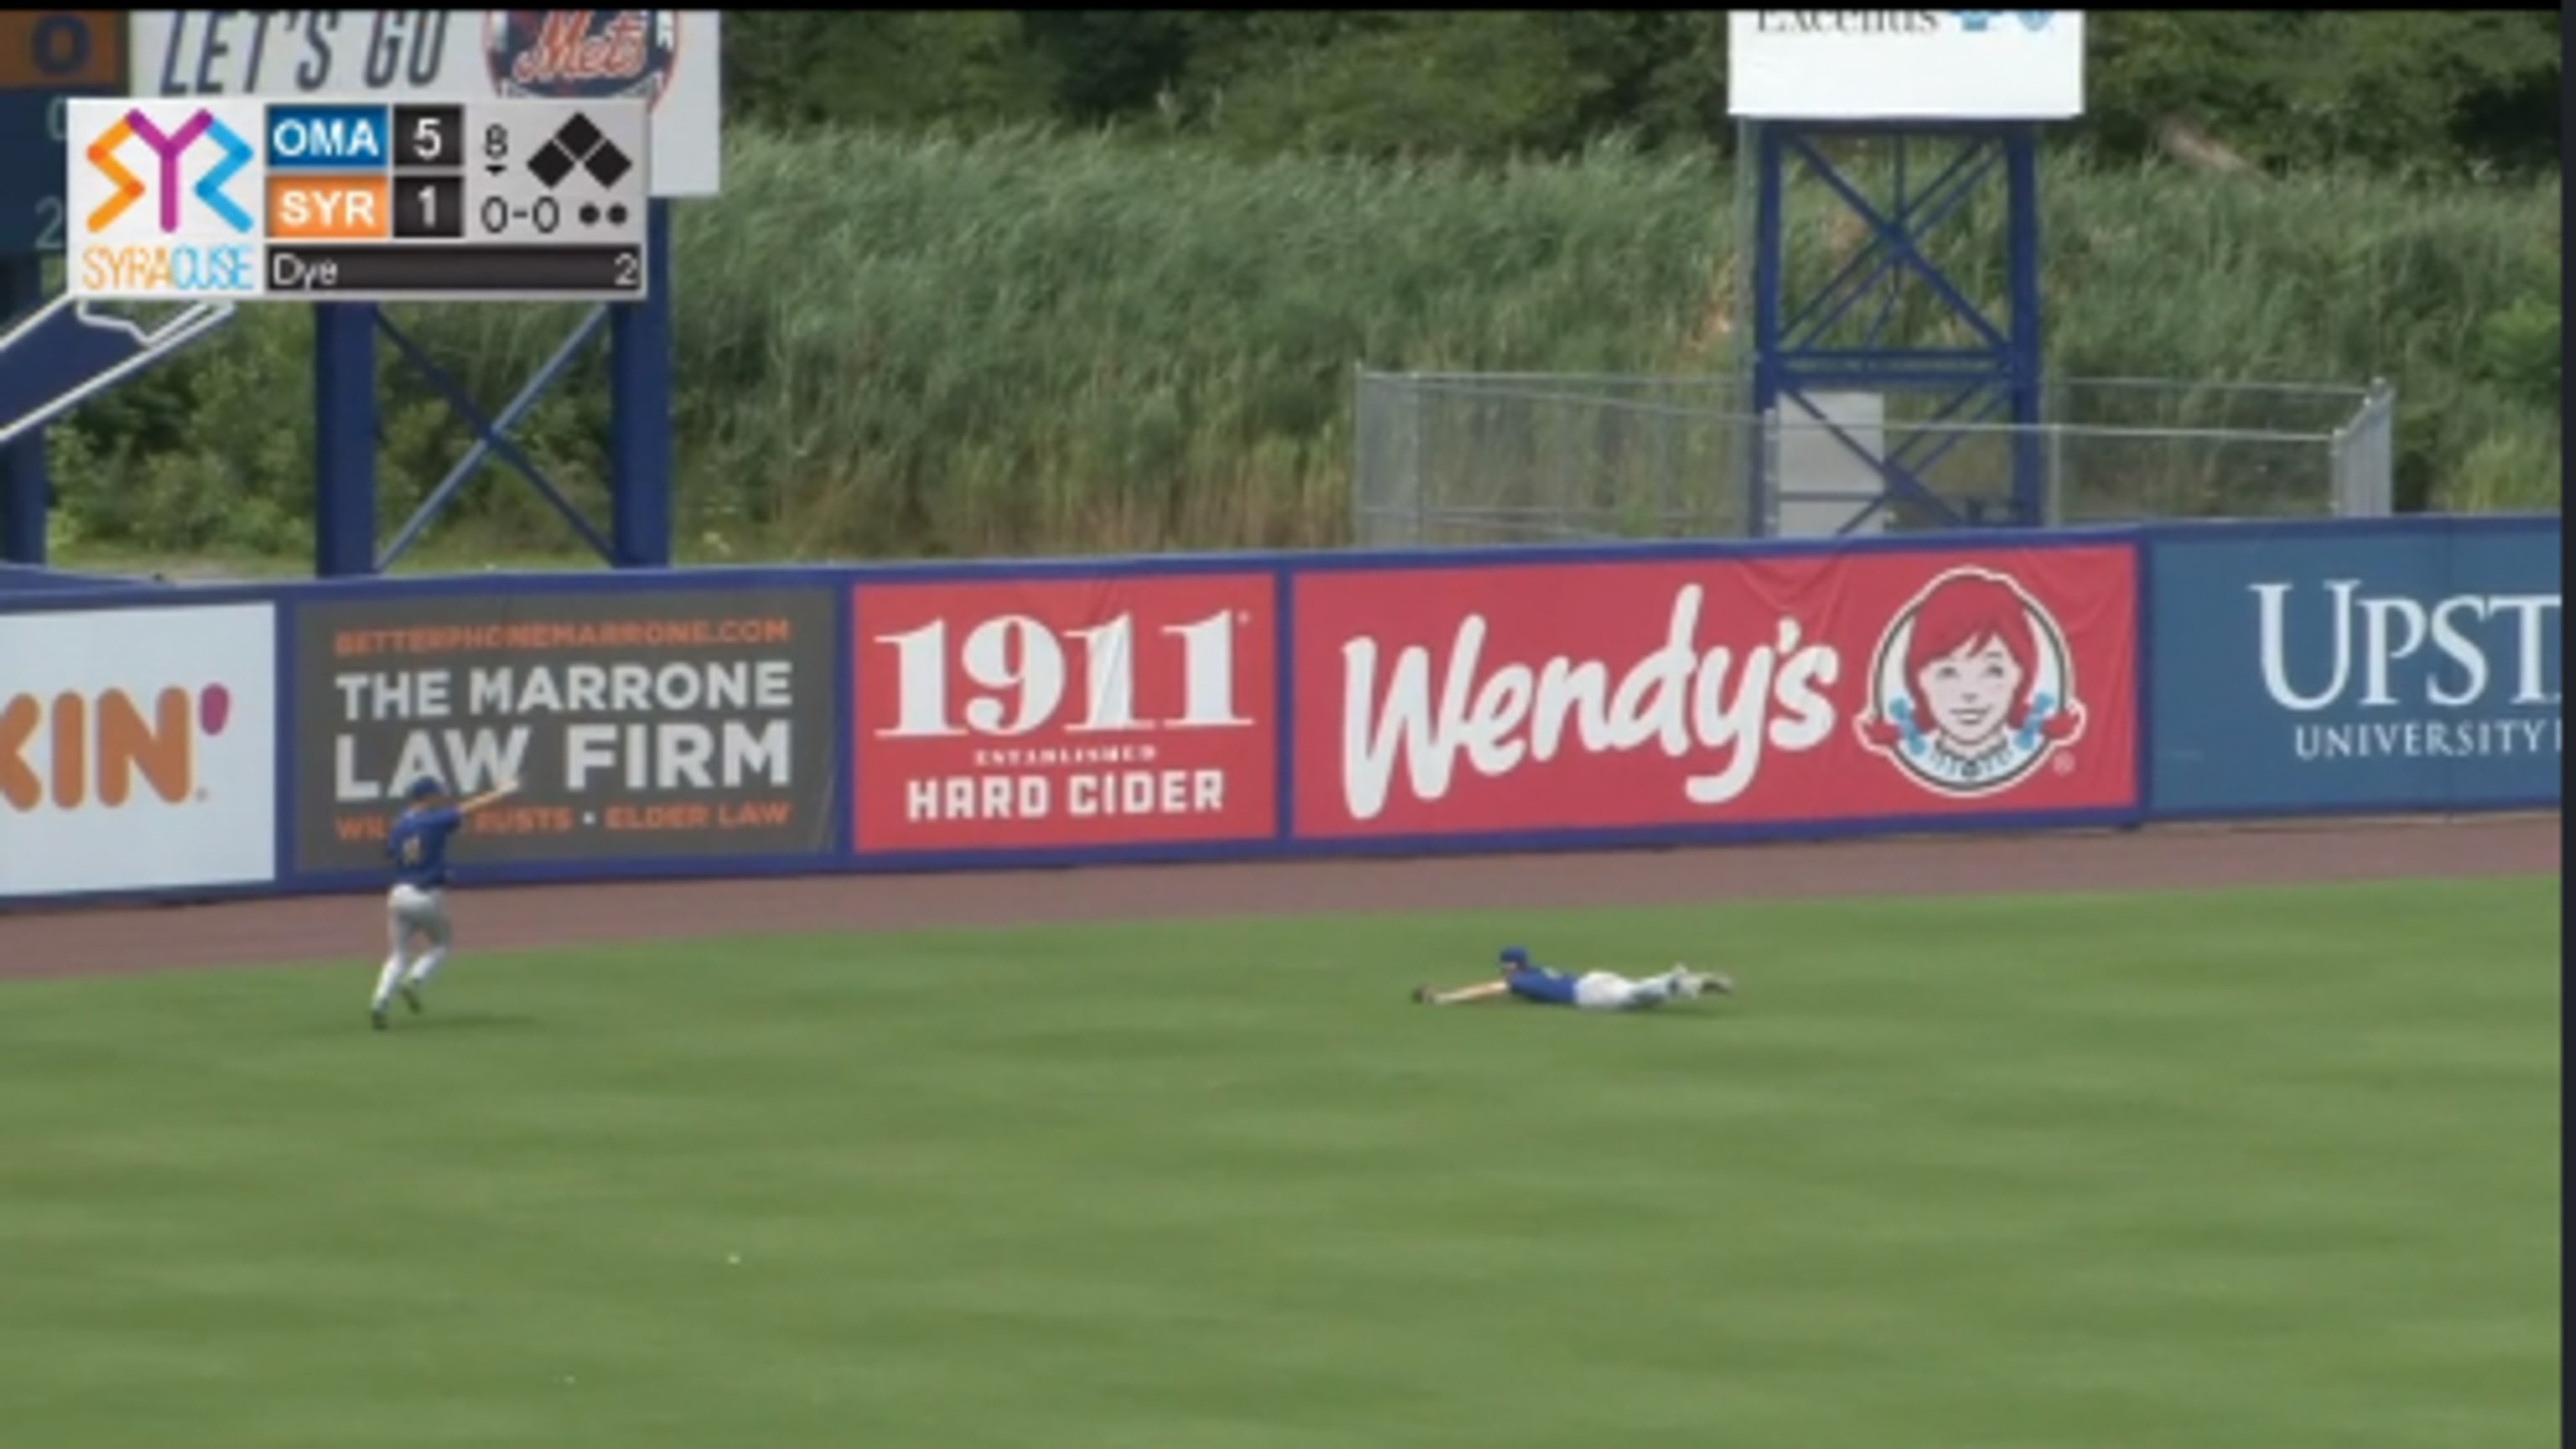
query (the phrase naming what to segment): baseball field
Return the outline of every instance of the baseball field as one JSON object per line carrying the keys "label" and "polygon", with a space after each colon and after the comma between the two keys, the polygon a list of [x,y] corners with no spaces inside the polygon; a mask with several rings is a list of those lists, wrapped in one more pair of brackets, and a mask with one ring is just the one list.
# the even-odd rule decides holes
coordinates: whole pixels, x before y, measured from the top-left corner
{"label": "baseball field", "polygon": [[[1,920],[0,1045],[0,1438],[35,1449],[910,1445],[946,1449],[1536,1449],[1730,1445],[1761,1449],[2536,1449],[2559,1442],[2560,825],[2544,821],[1705,851],[1635,855],[459,893],[460,948],[422,1015],[366,1029],[382,910],[366,897]],[[1506,942],[1558,963],[1653,971],[1678,959],[1735,974],[1743,994],[1634,1016],[1406,1003],[1415,983],[1475,980]]]}

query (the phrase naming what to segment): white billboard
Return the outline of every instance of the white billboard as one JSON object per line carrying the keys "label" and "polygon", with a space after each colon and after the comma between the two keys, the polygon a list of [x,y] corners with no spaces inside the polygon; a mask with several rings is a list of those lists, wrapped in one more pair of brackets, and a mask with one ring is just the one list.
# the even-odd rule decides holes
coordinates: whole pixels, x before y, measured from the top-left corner
{"label": "white billboard", "polygon": [[254,11],[136,12],[130,19],[129,90],[136,96],[354,100],[464,100],[521,97],[570,99],[643,98],[652,103],[651,192],[656,197],[709,196],[719,192],[721,172],[721,44],[719,11]]}
{"label": "white billboard", "polygon": [[2083,110],[2084,11],[1769,11],[1729,12],[1729,113],[1747,119],[1934,121],[2058,120],[2079,116]]}
{"label": "white billboard", "polygon": [[273,605],[247,604],[0,615],[0,900],[76,892],[127,891],[271,883],[277,872],[277,633]]}

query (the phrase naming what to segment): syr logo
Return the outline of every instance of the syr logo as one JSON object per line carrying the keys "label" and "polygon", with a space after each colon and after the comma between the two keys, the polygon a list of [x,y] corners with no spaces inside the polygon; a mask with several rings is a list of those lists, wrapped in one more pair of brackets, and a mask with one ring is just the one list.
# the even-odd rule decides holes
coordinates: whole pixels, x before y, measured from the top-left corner
{"label": "syr logo", "polygon": [[[256,154],[240,135],[205,108],[195,108],[184,121],[164,131],[146,107],[132,107],[83,149],[88,162],[113,186],[112,196],[85,218],[85,229],[92,234],[106,233],[146,194],[158,193],[157,230],[164,235],[180,233],[189,195],[233,233],[247,233],[254,229],[253,217],[228,190],[234,177],[253,162]],[[182,161],[202,138],[220,153],[219,161],[184,193]],[[129,141],[139,141],[152,159],[152,183],[128,168],[118,156]]]}
{"label": "syr logo", "polygon": [[165,686],[145,705],[122,689],[109,688],[94,695],[66,691],[46,699],[23,693],[0,698],[0,802],[21,815],[49,806],[58,811],[124,807],[138,798],[138,784],[164,803],[178,805],[202,799],[197,770],[200,740],[222,735],[231,719],[232,699],[228,688],[217,683],[197,691]]}
{"label": "syr logo", "polygon": [[256,134],[255,103],[219,102],[208,105],[79,97],[70,99],[65,145],[79,159],[69,168],[67,212],[78,220],[67,262],[77,296],[134,298],[240,296],[259,291],[257,152],[244,136]]}

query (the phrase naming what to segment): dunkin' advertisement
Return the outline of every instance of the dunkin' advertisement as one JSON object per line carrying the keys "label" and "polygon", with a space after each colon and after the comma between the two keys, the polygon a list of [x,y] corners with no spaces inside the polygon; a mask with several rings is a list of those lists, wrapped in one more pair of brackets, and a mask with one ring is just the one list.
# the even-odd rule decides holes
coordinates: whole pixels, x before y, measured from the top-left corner
{"label": "dunkin' advertisement", "polygon": [[869,583],[858,585],[853,602],[854,843],[860,854],[1009,852],[1271,839],[1277,827],[1276,583],[1267,573]]}
{"label": "dunkin' advertisement", "polygon": [[2137,806],[2135,549],[2117,544],[2055,547],[1350,570],[1300,574],[1292,593],[1296,693],[1293,821],[1298,838],[1425,837],[2119,811]]}
{"label": "dunkin' advertisement", "polygon": [[402,597],[303,604],[295,613],[295,866],[306,873],[381,867],[384,831],[408,782],[428,776],[465,795],[516,779],[519,795],[473,817],[455,857],[462,872],[483,864],[790,855],[830,850],[836,722],[834,596],[822,589],[628,590]]}

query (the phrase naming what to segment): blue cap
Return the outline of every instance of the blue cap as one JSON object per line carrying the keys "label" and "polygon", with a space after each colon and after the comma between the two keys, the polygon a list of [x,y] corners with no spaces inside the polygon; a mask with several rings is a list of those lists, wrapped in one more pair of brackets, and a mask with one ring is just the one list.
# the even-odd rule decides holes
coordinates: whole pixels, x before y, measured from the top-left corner
{"label": "blue cap", "polygon": [[406,793],[409,800],[418,801],[428,799],[444,793],[442,784],[434,778],[425,776],[415,779],[409,786]]}
{"label": "blue cap", "polygon": [[1525,967],[1529,965],[1529,955],[1523,947],[1509,946],[1502,950],[1499,958],[1502,963],[1518,968]]}

